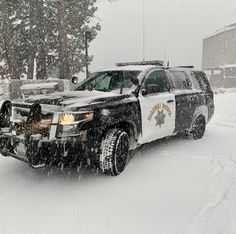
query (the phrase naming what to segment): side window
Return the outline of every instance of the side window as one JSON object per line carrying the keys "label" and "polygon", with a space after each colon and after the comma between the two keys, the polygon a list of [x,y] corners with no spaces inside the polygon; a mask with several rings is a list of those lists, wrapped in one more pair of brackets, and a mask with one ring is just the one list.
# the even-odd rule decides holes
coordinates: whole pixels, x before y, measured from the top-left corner
{"label": "side window", "polygon": [[191,72],[191,80],[193,88],[193,89],[200,90],[201,90],[201,88],[199,84],[195,74],[193,73],[195,72]]}
{"label": "side window", "polygon": [[178,90],[182,90],[191,89],[191,84],[185,72],[181,71],[171,71],[171,73],[174,89]]}
{"label": "side window", "polygon": [[150,85],[158,85],[159,87],[159,92],[165,92],[169,91],[168,84],[166,78],[166,76],[165,71],[161,70],[157,71],[155,71],[150,74],[146,80],[144,84],[144,87],[146,87]]}
{"label": "side window", "polygon": [[201,89],[204,91],[210,91],[211,89],[209,82],[204,72],[194,72],[196,78],[199,84]]}

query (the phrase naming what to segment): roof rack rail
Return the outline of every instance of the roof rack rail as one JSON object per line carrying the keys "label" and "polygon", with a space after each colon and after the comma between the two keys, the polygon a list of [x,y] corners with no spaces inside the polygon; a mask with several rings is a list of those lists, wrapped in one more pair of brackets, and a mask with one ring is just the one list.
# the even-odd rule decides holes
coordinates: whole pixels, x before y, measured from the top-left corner
{"label": "roof rack rail", "polygon": [[187,66],[174,66],[177,68],[181,68],[194,69],[194,66],[193,65],[189,65]]}
{"label": "roof rack rail", "polygon": [[164,66],[164,61],[160,60],[152,60],[154,61],[149,61],[133,62],[128,62],[120,63],[116,63],[116,66],[120,67],[124,66],[133,65],[151,65],[160,66]]}

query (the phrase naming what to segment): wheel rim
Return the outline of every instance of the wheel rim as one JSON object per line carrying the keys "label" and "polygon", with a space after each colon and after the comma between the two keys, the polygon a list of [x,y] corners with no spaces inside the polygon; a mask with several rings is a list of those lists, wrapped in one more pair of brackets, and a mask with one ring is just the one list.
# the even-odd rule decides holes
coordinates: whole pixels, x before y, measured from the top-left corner
{"label": "wheel rim", "polygon": [[126,133],[122,133],[117,142],[116,150],[115,165],[116,171],[119,173],[121,173],[124,169],[126,165],[128,157],[129,146],[128,135]]}

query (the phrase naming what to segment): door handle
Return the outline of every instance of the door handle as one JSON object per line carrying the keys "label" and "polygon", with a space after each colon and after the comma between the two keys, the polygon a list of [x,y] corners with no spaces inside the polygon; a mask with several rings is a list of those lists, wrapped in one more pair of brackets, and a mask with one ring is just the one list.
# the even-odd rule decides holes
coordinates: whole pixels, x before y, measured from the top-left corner
{"label": "door handle", "polygon": [[167,103],[171,103],[175,101],[173,100],[168,100]]}

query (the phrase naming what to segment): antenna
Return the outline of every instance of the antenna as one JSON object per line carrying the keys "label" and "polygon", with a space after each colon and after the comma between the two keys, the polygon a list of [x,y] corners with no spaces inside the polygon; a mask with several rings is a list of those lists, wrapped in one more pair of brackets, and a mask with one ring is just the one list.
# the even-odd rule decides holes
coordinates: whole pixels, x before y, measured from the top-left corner
{"label": "antenna", "polygon": [[170,67],[170,59],[169,52],[167,52],[167,67]]}
{"label": "antenna", "polygon": [[143,0],[143,61],[145,61],[145,38],[146,40],[145,35],[145,0]]}

